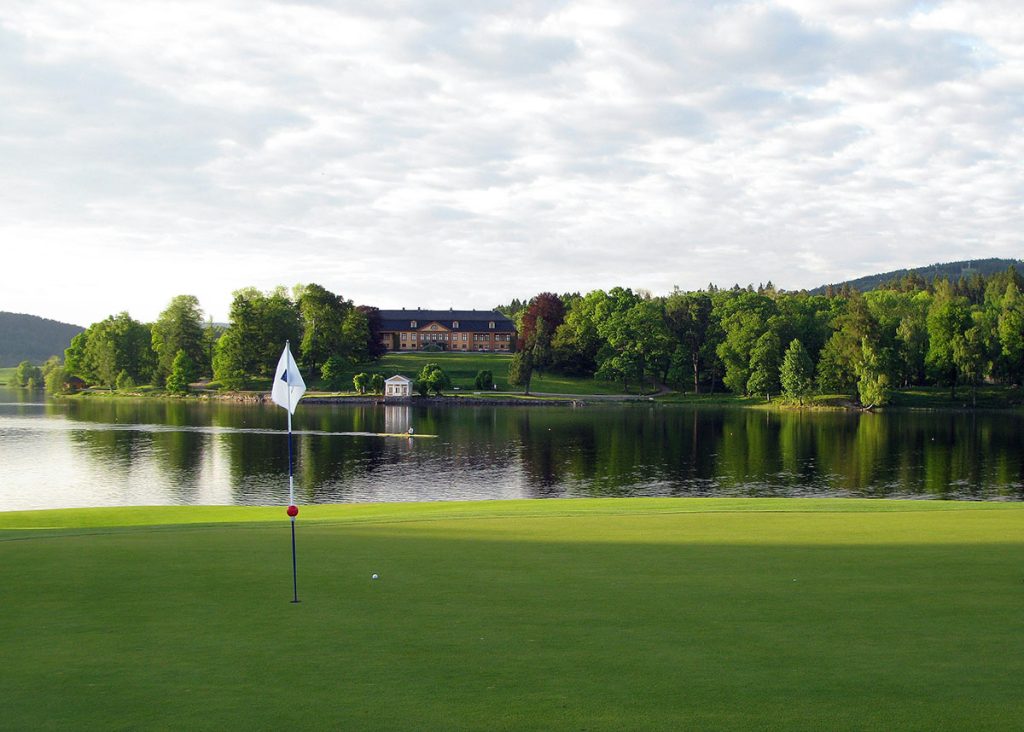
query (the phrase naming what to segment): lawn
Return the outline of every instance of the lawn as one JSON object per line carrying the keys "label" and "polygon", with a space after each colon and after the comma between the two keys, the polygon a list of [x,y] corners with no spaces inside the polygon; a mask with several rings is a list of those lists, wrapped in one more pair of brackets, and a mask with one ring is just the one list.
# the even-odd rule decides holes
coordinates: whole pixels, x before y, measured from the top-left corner
{"label": "lawn", "polygon": [[[891,406],[904,407],[930,409],[958,409],[971,408],[972,402],[970,388],[961,385],[956,391],[956,396],[952,398],[949,387],[913,387],[893,392]],[[977,388],[976,401],[976,408],[994,408],[1021,407],[1024,403],[1024,394],[1020,388],[1000,385],[982,385]]]}
{"label": "lawn", "polygon": [[0,385],[4,385],[10,382],[13,377],[17,367],[0,367]]}
{"label": "lawn", "polygon": [[1024,507],[1019,504],[788,499],[580,499],[541,501],[303,507],[298,524],[300,604],[292,604],[289,530],[281,508],[101,509],[0,514],[0,654],[5,662],[0,687],[6,729],[359,729],[444,730],[905,729],[1024,729],[1018,682],[1024,673]]}
{"label": "lawn", "polygon": [[[450,377],[454,386],[461,391],[472,391],[477,373],[482,370],[491,370],[499,391],[522,391],[521,387],[509,386],[508,381],[508,372],[512,357],[508,354],[443,352],[431,353],[418,352],[412,353],[391,352],[384,355],[379,361],[353,367],[345,377],[346,387],[354,374],[364,371],[368,373],[379,373],[387,377],[398,374],[414,379],[427,363],[437,363]],[[579,395],[604,394],[623,394],[622,383],[605,381],[587,377],[575,377],[551,373],[539,374],[535,373],[531,385],[531,392]]]}

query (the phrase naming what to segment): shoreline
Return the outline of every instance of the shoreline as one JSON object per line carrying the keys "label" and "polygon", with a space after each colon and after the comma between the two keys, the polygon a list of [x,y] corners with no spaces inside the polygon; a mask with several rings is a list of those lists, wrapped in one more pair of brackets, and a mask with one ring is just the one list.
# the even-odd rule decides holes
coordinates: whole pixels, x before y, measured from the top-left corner
{"label": "shoreline", "polygon": [[[301,402],[312,405],[379,405],[473,407],[490,406],[527,407],[544,406],[576,408],[609,405],[679,406],[693,408],[716,408],[787,412],[847,412],[873,414],[915,411],[963,413],[1020,413],[1024,407],[1014,401],[996,404],[987,399],[973,407],[962,399],[937,399],[933,394],[918,398],[901,395],[893,403],[867,410],[845,397],[829,396],[801,405],[786,402],[780,398],[768,402],[748,397],[720,394],[710,395],[673,392],[648,395],[620,394],[545,394],[451,392],[436,396],[386,397],[382,395],[367,395],[308,392]],[[199,389],[179,395],[156,391],[130,391],[120,392],[96,389],[54,396],[55,399],[142,399],[172,401],[211,401],[245,404],[272,404],[269,392],[257,391],[219,391]]]}

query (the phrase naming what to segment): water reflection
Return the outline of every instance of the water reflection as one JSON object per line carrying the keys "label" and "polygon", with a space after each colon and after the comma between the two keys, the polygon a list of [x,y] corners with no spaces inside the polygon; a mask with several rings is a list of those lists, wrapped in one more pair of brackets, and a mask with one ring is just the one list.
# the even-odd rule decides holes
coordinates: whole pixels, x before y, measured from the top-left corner
{"label": "water reflection", "polygon": [[[363,406],[307,406],[295,413],[296,492],[303,503],[385,500],[444,500],[468,498],[659,495],[783,496],[788,495],[912,496],[1024,499],[1021,417],[1013,414],[896,412],[886,414],[767,412],[740,410],[699,410],[657,405],[627,407],[549,408]],[[0,509],[60,506],[172,503],[281,504],[287,494],[288,447],[283,410],[272,407],[226,403],[113,399],[42,402],[0,396]],[[434,440],[379,436],[403,434],[411,427]]]}

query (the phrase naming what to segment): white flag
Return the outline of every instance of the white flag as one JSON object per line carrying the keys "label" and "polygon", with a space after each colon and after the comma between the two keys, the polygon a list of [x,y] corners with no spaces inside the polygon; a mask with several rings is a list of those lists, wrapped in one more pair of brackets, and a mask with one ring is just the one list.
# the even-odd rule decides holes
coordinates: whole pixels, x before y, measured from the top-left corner
{"label": "white flag", "polygon": [[278,364],[271,394],[271,400],[280,406],[289,410],[293,415],[299,400],[306,391],[306,387],[287,343]]}

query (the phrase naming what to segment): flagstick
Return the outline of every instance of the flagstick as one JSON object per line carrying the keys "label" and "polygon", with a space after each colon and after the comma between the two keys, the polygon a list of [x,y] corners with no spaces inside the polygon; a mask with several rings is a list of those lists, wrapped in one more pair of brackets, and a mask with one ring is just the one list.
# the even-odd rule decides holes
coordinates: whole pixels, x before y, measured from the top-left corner
{"label": "flagstick", "polygon": [[[289,514],[291,514],[291,507],[295,505],[294,500],[294,475],[292,449],[291,398],[291,387],[287,384],[288,402],[287,412],[288,430],[289,481]],[[300,603],[297,593],[297,566],[295,532],[295,515],[290,515],[293,568],[293,598],[292,603]],[[286,349],[289,343],[286,340]]]}

